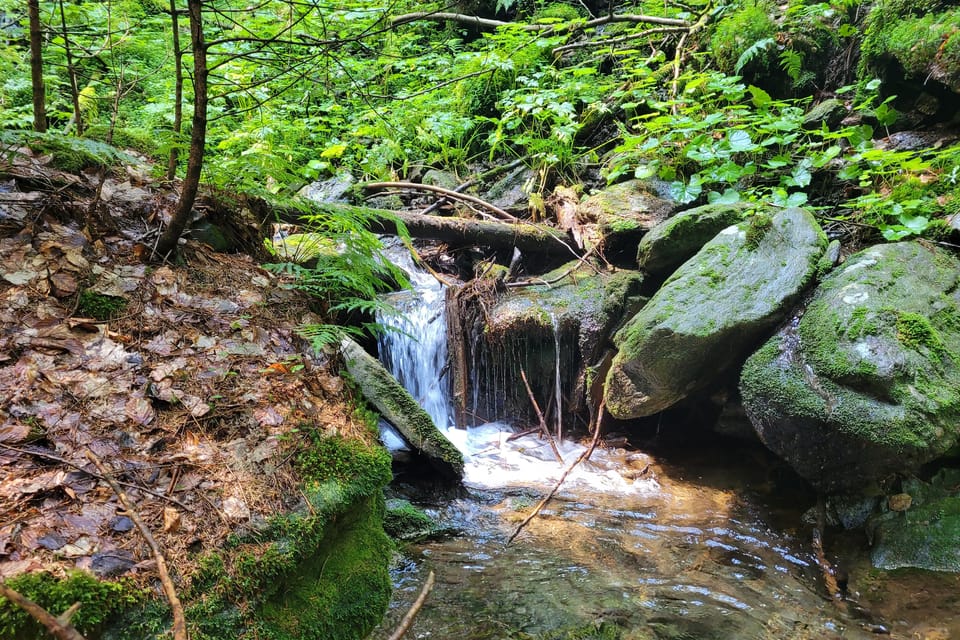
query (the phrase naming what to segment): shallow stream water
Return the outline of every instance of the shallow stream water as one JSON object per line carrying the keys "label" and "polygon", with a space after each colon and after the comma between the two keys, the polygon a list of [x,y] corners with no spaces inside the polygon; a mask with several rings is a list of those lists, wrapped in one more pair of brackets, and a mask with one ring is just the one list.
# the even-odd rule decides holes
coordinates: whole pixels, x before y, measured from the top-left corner
{"label": "shallow stream water", "polygon": [[[442,366],[442,289],[428,277],[418,284],[422,292],[394,301],[403,310],[404,334],[392,334],[380,348],[385,360],[466,457],[463,496],[419,504],[451,533],[432,541],[408,545],[394,572],[395,595],[383,624],[371,638],[386,640],[415,599],[430,570],[435,572],[437,584],[405,637],[410,639],[477,640],[517,638],[730,639],[811,639],[887,637],[924,640],[960,639],[960,581],[956,576],[914,572],[878,572],[870,569],[861,533],[827,538],[828,556],[849,577],[848,600],[829,599],[802,515],[816,498],[759,447],[738,444],[662,447],[652,454],[620,448],[599,448],[570,474],[555,497],[508,546],[507,539],[585,446],[568,440],[560,444],[561,464],[546,442],[532,435],[510,441],[511,425],[491,424],[461,430],[453,427],[438,367]],[[595,634],[564,636],[570,629],[593,630]]]}

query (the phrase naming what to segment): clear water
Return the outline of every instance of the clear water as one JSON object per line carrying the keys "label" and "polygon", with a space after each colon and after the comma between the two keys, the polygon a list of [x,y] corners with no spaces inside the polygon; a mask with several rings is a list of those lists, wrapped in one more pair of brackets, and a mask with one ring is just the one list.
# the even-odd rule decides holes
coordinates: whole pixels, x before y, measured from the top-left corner
{"label": "clear water", "polygon": [[[559,442],[562,465],[546,442],[533,435],[511,440],[512,426],[498,422],[462,430],[454,427],[441,373],[445,358],[442,286],[429,275],[420,292],[394,301],[404,311],[403,334],[392,333],[381,346],[384,360],[464,454],[467,497],[422,507],[457,534],[408,547],[394,575],[394,598],[385,621],[372,637],[377,640],[387,639],[417,595],[430,569],[436,573],[436,586],[405,638],[469,640],[543,637],[570,628],[616,629],[623,639],[787,639],[874,638],[881,631],[894,638],[936,640],[960,636],[960,582],[954,577],[912,573],[879,574],[868,569],[860,540],[846,538],[852,600],[839,603],[827,597],[806,529],[801,526],[801,511],[811,504],[811,496],[795,485],[779,483],[779,468],[764,452],[748,446],[718,449],[688,447],[657,457],[618,448],[600,449],[570,474],[557,495],[508,547],[505,543],[517,526],[582,451],[584,443]],[[920,607],[909,604],[918,592],[924,599]]]}

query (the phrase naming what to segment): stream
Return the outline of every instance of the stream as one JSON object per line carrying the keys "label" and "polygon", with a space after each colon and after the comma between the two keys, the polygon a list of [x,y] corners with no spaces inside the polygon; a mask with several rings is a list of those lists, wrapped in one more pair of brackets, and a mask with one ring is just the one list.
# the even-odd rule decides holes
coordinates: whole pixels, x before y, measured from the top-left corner
{"label": "stream", "polygon": [[[443,287],[432,277],[414,267],[403,251],[390,256],[410,273],[415,291],[390,294],[400,315],[378,320],[402,328],[381,338],[380,357],[465,456],[464,497],[413,501],[451,533],[430,541],[407,545],[393,573],[394,597],[384,621],[371,638],[386,640],[412,604],[432,569],[437,584],[405,637],[468,640],[520,638],[727,639],[812,639],[885,637],[927,640],[960,639],[960,584],[956,576],[914,572],[878,572],[870,569],[862,532],[827,539],[849,580],[849,599],[837,602],[829,599],[802,515],[816,500],[810,491],[761,447],[727,441],[650,449],[599,448],[569,475],[553,499],[508,546],[507,539],[588,443],[566,440],[559,444],[562,465],[546,441],[531,435],[508,441],[515,428],[502,422],[456,429],[441,373],[446,359]],[[391,449],[403,448],[403,442],[386,427],[382,439]]]}

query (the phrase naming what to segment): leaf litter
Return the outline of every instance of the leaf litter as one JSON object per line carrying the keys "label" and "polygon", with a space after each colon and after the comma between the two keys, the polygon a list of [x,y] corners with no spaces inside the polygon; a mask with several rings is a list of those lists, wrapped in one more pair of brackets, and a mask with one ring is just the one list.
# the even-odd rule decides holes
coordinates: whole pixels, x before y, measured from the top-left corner
{"label": "leaf litter", "polygon": [[[84,453],[88,448],[107,463],[162,547],[183,589],[204,551],[218,548],[229,534],[257,528],[270,516],[294,509],[301,500],[293,458],[305,423],[330,433],[369,438],[348,407],[344,387],[327,361],[294,332],[299,324],[318,321],[306,297],[290,289],[244,254],[220,254],[192,240],[182,247],[186,265],[145,266],[135,231],[149,227],[152,204],[171,197],[128,182],[110,182],[110,202],[95,202],[82,177],[73,177],[58,189],[75,199],[58,212],[50,203],[49,193],[27,188],[5,190],[0,215],[0,579],[28,571],[49,571],[59,576],[76,567],[106,577],[129,576],[156,588],[155,562],[144,540]],[[123,310],[107,321],[82,316],[79,297],[90,294],[123,299]],[[75,212],[95,208],[112,221],[105,235],[94,241]]]}

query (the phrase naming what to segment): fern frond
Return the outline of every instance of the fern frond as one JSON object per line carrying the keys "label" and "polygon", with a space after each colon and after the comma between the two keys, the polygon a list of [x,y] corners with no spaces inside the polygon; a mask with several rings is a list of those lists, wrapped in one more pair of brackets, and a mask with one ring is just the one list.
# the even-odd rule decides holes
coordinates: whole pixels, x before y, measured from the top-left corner
{"label": "fern frond", "polygon": [[744,68],[763,53],[771,46],[775,44],[774,38],[764,38],[755,42],[740,55],[735,66],[734,73],[739,74],[743,68]]}
{"label": "fern frond", "polygon": [[780,53],[780,66],[784,70],[795,86],[799,86],[803,71],[804,54],[794,50],[786,49]]}

